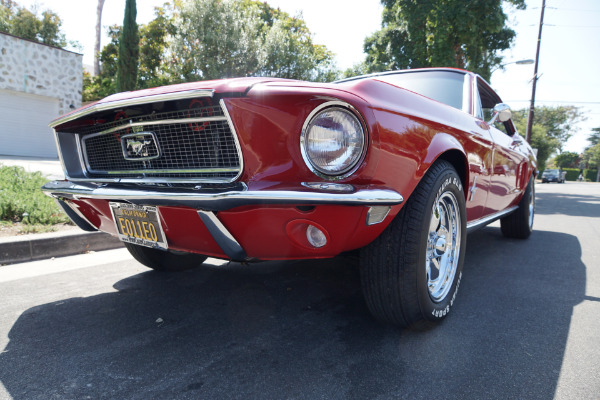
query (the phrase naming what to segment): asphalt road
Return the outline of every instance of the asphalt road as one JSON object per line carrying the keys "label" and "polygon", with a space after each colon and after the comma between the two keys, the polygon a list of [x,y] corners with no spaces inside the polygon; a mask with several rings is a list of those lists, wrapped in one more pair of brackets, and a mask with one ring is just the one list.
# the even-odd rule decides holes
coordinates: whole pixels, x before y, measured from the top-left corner
{"label": "asphalt road", "polygon": [[537,211],[534,234],[526,241],[503,239],[497,224],[469,235],[462,282],[453,313],[442,325],[423,333],[380,325],[371,319],[361,296],[356,263],[348,257],[322,261],[270,262],[254,265],[226,264],[213,260],[199,270],[175,274],[160,274],[147,271],[121,250],[0,267],[0,399],[426,399],[600,399],[600,183],[537,184]]}

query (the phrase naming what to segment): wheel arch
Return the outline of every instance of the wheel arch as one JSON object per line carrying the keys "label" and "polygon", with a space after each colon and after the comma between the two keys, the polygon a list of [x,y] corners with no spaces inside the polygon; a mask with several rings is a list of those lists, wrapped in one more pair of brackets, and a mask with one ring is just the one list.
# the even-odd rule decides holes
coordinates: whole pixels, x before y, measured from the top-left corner
{"label": "wheel arch", "polygon": [[468,174],[468,168],[467,159],[464,153],[457,149],[451,149],[439,155],[435,160],[444,160],[449,162],[453,166],[460,178],[463,186],[463,191],[466,195],[469,179]]}
{"label": "wheel arch", "polygon": [[466,196],[466,189],[469,185],[469,170],[468,166],[467,153],[464,148],[462,141],[453,135],[445,132],[440,132],[434,136],[428,148],[421,165],[421,177],[425,175],[430,168],[434,165],[437,160],[443,160],[447,161],[453,166],[460,178]]}

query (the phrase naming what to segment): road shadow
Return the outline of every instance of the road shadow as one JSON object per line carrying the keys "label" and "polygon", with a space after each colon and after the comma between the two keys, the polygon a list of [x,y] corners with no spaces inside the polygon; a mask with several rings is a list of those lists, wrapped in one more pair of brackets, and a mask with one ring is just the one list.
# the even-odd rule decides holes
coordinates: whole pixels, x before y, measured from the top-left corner
{"label": "road shadow", "polygon": [[116,291],[84,298],[69,298],[29,309],[18,317],[9,334],[9,343],[0,357],[0,380],[13,399],[86,398],[171,399],[333,399],[510,398],[546,399],[554,397],[574,306],[583,300],[586,277],[578,240],[572,235],[537,230],[528,241],[505,240],[496,227],[487,227],[470,236],[459,297],[450,318],[436,328],[422,333],[380,325],[370,317],[362,297],[356,260],[340,257],[333,260],[265,263],[248,266],[233,263],[222,266],[209,265],[199,270],[176,274],[141,273],[114,283]]}
{"label": "road shadow", "polygon": [[536,192],[536,213],[542,215],[564,215],[571,216],[594,217],[600,216],[600,205],[598,196],[572,194],[568,193]]}

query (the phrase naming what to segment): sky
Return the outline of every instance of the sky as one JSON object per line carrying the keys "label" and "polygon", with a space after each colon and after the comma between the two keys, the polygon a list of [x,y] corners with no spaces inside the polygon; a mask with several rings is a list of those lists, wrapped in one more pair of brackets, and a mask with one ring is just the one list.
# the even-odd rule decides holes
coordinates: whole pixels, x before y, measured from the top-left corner
{"label": "sky", "polygon": [[[585,140],[593,127],[600,127],[600,20],[600,0],[547,0],[543,27],[538,72],[539,77],[535,99],[536,105],[576,105],[587,119],[577,125],[577,131],[567,143],[563,150],[581,152],[589,143]],[[382,7],[378,0],[266,0],[269,4],[293,15],[301,14],[311,32],[316,43],[324,45],[336,54],[338,67],[345,69],[363,60],[363,42],[365,38],[380,28]],[[513,61],[535,58],[542,0],[526,0],[527,9],[523,11],[507,7],[511,26],[517,34],[513,47],[504,53],[505,67],[494,72],[490,84],[513,109],[528,108],[531,95],[534,65],[508,64]],[[92,65],[96,17],[96,0],[17,0],[18,3],[29,8],[37,4],[40,11],[48,8],[59,14],[63,21],[63,30],[68,40],[76,40],[83,46],[84,64]],[[102,25],[122,24],[125,0],[105,0]],[[154,17],[154,7],[162,5],[165,0],[137,0],[137,23],[148,23]],[[105,35],[102,44],[109,43]]]}

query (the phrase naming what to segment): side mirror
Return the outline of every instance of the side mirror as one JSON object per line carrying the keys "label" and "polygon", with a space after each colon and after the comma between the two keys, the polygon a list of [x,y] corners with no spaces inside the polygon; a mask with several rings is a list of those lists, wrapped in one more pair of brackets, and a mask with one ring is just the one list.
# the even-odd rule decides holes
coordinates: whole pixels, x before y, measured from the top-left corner
{"label": "side mirror", "polygon": [[509,120],[512,116],[512,113],[509,106],[504,103],[500,103],[495,105],[493,109],[493,115],[491,119],[488,123],[489,125],[493,125],[496,121],[497,120],[501,122],[505,122]]}

